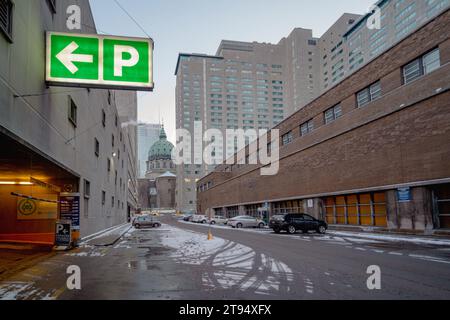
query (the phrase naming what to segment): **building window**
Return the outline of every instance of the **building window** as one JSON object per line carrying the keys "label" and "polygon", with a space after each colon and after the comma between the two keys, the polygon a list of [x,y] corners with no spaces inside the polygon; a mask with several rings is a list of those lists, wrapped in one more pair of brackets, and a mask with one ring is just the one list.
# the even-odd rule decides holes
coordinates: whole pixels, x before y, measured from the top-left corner
{"label": "building window", "polygon": [[403,76],[404,84],[408,84],[421,77],[421,76],[429,74],[437,69],[441,66],[440,61],[440,52],[438,47],[432,51],[413,61],[403,67]]}
{"label": "building window", "polygon": [[325,117],[325,124],[328,124],[334,122],[334,121],[342,116],[342,109],[340,105],[340,104],[334,107],[329,109],[324,113]]}
{"label": "building window", "polygon": [[111,139],[112,143],[112,147],[114,148],[115,146],[115,137],[116,136],[112,135],[112,141]]}
{"label": "building window", "polygon": [[105,205],[106,203],[106,192],[104,191],[102,191],[102,205]]}
{"label": "building window", "polygon": [[314,125],[313,120],[310,120],[301,125],[300,129],[301,133],[301,136],[305,136],[310,133],[314,130]]}
{"label": "building window", "polygon": [[115,198],[116,197],[112,196],[112,200],[111,205],[112,203],[112,208],[114,208],[115,204]]}
{"label": "building window", "polygon": [[77,107],[75,103],[71,97],[69,97],[69,103],[68,118],[69,120],[75,128],[77,125]]}
{"label": "building window", "polygon": [[56,13],[56,0],[47,0],[47,2],[51,11],[54,13]]}
{"label": "building window", "polygon": [[12,1],[8,0],[3,0],[1,1],[0,2],[0,29],[5,35],[10,42],[12,42],[12,30],[13,16],[12,18],[13,12],[13,5]]}
{"label": "building window", "polygon": [[104,110],[102,110],[102,124],[105,129],[106,126],[106,114]]}
{"label": "building window", "polygon": [[98,139],[95,138],[95,154],[98,158],[99,157],[100,149],[100,144],[98,140]]}
{"label": "building window", "polygon": [[271,156],[272,152],[272,144],[271,142],[267,144],[267,155],[270,156]]}
{"label": "building window", "polygon": [[110,172],[111,170],[111,159],[108,158],[107,161],[107,171]]}
{"label": "building window", "polygon": [[283,146],[286,145],[290,144],[293,140],[293,136],[292,131],[291,131],[286,134],[282,136],[282,144]]}
{"label": "building window", "polygon": [[89,181],[85,179],[84,182],[84,197],[86,198],[90,198],[91,194],[90,183]]}
{"label": "building window", "polygon": [[84,217],[87,218],[89,217],[89,198],[85,198],[84,201]]}
{"label": "building window", "polygon": [[381,85],[380,81],[377,81],[377,82],[370,86],[364,89],[357,93],[357,103],[358,107],[362,107],[366,105],[372,101],[374,101],[380,98],[382,94],[381,93]]}

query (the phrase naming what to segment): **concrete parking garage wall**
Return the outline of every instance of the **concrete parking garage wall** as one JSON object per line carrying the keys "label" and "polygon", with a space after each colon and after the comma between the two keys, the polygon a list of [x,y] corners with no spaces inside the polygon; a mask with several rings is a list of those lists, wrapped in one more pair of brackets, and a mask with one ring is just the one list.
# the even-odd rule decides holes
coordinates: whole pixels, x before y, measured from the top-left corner
{"label": "concrete parking garage wall", "polygon": [[[124,109],[127,115],[135,115],[129,111],[137,109],[136,93],[127,91],[125,100],[115,91],[90,89],[45,87],[45,31],[68,32],[66,25],[67,16],[66,9],[75,2],[68,0],[56,0],[56,13],[49,5],[49,1],[15,1],[13,16],[13,37],[11,42],[0,34],[0,127],[32,146],[48,158],[70,170],[80,177],[80,185],[74,188],[81,191],[81,235],[85,236],[127,221],[128,206],[136,206],[137,202],[136,189],[136,154],[135,139],[128,139],[131,133],[122,129],[120,119],[128,120],[129,117],[121,117],[119,110]],[[81,8],[83,26],[77,33],[96,33],[94,20],[88,0],[77,0],[76,4]],[[77,104],[77,122],[74,126],[68,119],[68,111],[70,98]],[[85,197],[84,180],[90,181],[91,194]],[[100,153],[95,155],[95,138],[100,143]],[[102,125],[102,110],[106,115],[105,126]],[[111,165],[111,170],[107,170],[109,160]],[[107,198],[103,201],[103,191]],[[115,145],[111,144],[114,135]],[[117,180],[114,178],[117,170]]]}

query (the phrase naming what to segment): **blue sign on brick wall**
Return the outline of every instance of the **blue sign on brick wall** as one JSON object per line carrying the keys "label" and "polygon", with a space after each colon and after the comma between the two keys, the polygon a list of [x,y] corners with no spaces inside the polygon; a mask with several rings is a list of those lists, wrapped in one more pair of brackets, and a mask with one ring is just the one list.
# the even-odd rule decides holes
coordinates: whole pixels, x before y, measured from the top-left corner
{"label": "blue sign on brick wall", "polygon": [[398,191],[398,201],[401,202],[410,202],[412,199],[411,188],[399,188]]}

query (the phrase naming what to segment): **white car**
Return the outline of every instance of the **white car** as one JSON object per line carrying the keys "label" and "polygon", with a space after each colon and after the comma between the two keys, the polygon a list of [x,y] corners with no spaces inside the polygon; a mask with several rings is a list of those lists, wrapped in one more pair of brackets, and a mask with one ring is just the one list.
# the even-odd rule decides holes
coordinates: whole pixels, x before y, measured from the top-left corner
{"label": "white car", "polygon": [[199,223],[206,224],[208,221],[207,217],[204,215],[194,215],[192,219],[192,222],[195,223]]}
{"label": "white car", "polygon": [[223,225],[227,225],[228,221],[228,219],[222,216],[217,216],[210,219],[209,220],[209,224],[214,225],[219,224]]}
{"label": "white car", "polygon": [[228,221],[228,225],[229,225],[234,228],[258,228],[262,229],[266,226],[265,222],[259,219],[249,216],[239,216],[233,218]]}

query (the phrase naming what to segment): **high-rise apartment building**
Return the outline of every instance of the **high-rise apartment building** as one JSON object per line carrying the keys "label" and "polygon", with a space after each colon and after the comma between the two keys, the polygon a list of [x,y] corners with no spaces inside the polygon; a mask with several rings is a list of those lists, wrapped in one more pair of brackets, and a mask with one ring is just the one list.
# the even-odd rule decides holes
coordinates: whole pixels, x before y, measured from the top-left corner
{"label": "high-rise apartment building", "polygon": [[147,163],[149,152],[153,144],[159,140],[159,136],[161,131],[161,124],[155,124],[139,123],[137,128],[138,142],[138,166],[139,178],[144,178],[147,170]]}
{"label": "high-rise apartment building", "polygon": [[[196,124],[204,130],[212,128],[221,130],[232,129],[268,129],[280,122],[289,114],[293,112],[293,107],[288,96],[288,89],[285,85],[286,81],[285,48],[279,45],[230,41],[222,41],[215,56],[188,54],[180,54],[177,70],[176,106],[177,110],[177,128],[183,128],[193,132]],[[184,211],[196,209],[196,182],[213,167],[202,165],[202,159],[193,159],[195,163],[179,166],[177,172],[177,209]],[[221,154],[219,150],[217,156],[225,158],[227,153],[233,154],[236,150],[227,150]]]}
{"label": "high-rise apartment building", "polygon": [[441,13],[450,6],[450,0],[381,0],[376,2],[374,8],[379,8],[363,16],[352,24],[346,19],[339,19],[319,40],[320,74],[317,75],[320,80],[320,93],[323,93],[366,64],[396,44]]}
{"label": "high-rise apartment building", "polygon": [[[232,41],[222,41],[216,54],[212,56],[200,54],[180,54],[176,69],[177,83],[176,94],[177,128],[184,128],[193,133],[195,121],[201,121],[204,130],[211,128],[223,130],[230,129],[256,129],[271,128],[327,91],[369,62],[435,17],[450,5],[450,0],[381,0],[374,4],[380,9],[364,15],[345,13],[319,38],[314,38],[312,30],[297,28],[286,38],[281,39],[279,44],[255,43]],[[177,174],[177,206],[179,210],[196,210],[196,182],[213,168],[198,164],[179,166]],[[380,26],[373,25],[373,17],[379,17]],[[377,88],[375,85],[373,89],[376,95]],[[367,99],[361,95],[360,99]]]}

